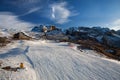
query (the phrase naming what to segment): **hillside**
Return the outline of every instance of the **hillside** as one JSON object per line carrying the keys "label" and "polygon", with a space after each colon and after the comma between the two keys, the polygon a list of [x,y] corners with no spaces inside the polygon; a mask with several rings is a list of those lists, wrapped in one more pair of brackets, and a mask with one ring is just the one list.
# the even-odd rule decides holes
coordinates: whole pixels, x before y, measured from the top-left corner
{"label": "hillside", "polygon": [[[91,50],[82,49],[82,51],[77,50],[76,47],[78,45],[74,44],[73,46],[68,46],[68,43],[65,42],[57,43],[54,41],[43,41],[39,40],[29,41],[25,41],[19,40],[21,41],[15,41],[11,43],[5,47],[0,49],[0,61],[2,62],[1,66],[0,71],[0,79],[3,80],[46,80],[89,80],[119,80],[120,78],[120,62],[114,60],[108,59],[103,56],[96,54],[97,53]],[[19,67],[19,63],[23,62],[24,64],[25,69],[19,69],[15,72],[16,71],[8,71],[1,69],[3,67],[7,66],[11,66],[12,68]]]}
{"label": "hillside", "polygon": [[[41,26],[36,26],[30,31],[33,32],[36,39],[44,39],[53,40],[57,40],[61,42],[70,42],[79,44],[83,46],[92,50],[94,50],[101,54],[103,54],[110,58],[118,60],[120,60],[120,33],[118,29],[118,31],[112,30],[108,28],[96,27],[69,27],[68,29],[64,29],[64,30],[58,28],[54,26],[49,26],[39,25]],[[44,31],[44,30],[46,30],[45,34]]]}

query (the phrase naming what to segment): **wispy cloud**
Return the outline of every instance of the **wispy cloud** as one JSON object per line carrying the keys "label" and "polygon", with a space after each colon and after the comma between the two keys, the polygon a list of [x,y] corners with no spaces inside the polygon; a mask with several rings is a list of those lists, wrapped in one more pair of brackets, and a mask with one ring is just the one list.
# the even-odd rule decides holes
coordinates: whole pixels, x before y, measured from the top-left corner
{"label": "wispy cloud", "polygon": [[[15,7],[16,10],[15,13],[18,12],[16,13],[20,16],[25,16],[30,14],[35,13],[39,14],[40,16],[43,15],[39,13],[42,12],[45,10],[46,10],[46,9],[48,6],[49,4],[50,6],[49,1],[50,0],[17,0],[13,1],[15,0],[9,1],[5,0],[6,2],[7,3]],[[40,10],[41,10],[41,11],[40,12]],[[14,12],[14,11],[13,10],[13,12]]]}
{"label": "wispy cloud", "polygon": [[[3,0],[6,2],[10,4],[16,5],[20,4],[22,5],[27,4],[32,4],[40,2],[42,0],[13,0],[9,1],[7,0]],[[22,3],[23,4],[21,4],[21,3]]]}
{"label": "wispy cloud", "polygon": [[60,3],[55,3],[51,5],[51,11],[52,9],[51,15],[51,19],[57,23],[60,24],[62,24],[70,21],[69,17],[73,16],[73,12],[68,9],[67,6],[67,2],[62,2]]}
{"label": "wispy cloud", "polygon": [[41,9],[40,7],[36,7],[29,10],[29,11],[19,16],[23,16],[28,15],[37,11]]}
{"label": "wispy cloud", "polygon": [[112,22],[111,23],[111,24],[106,25],[111,28],[109,29],[120,30],[120,19],[118,19]]}
{"label": "wispy cloud", "polygon": [[[18,16],[13,15],[11,15],[14,20],[17,19],[20,21],[22,21],[18,19],[20,18],[23,19],[23,20],[27,17],[27,20],[29,21],[31,20],[28,20],[29,18],[25,15],[33,14],[30,16],[34,16],[35,14],[35,17],[38,16],[41,18],[45,18],[46,20],[46,17],[53,21],[55,23],[59,24],[63,24],[68,22],[71,21],[71,17],[74,16],[78,15],[78,13],[73,9],[75,8],[71,8],[71,5],[69,8],[69,3],[65,2],[66,1],[62,2],[57,3],[59,2],[53,0],[52,1],[50,0],[14,0],[16,1],[12,0],[12,1],[5,0],[5,2],[6,2],[14,7],[15,7],[15,9],[8,11],[11,12],[17,15]],[[20,17],[18,18],[16,17]],[[44,23],[44,20],[43,21]],[[47,20],[46,21],[47,23]]]}
{"label": "wispy cloud", "polygon": [[34,24],[20,20],[17,18],[19,17],[9,12],[3,12],[5,13],[0,13],[0,21],[1,19],[0,23],[0,27],[8,28],[11,29],[11,28],[19,30],[25,30],[30,28],[28,27],[34,26],[32,25],[36,25]]}

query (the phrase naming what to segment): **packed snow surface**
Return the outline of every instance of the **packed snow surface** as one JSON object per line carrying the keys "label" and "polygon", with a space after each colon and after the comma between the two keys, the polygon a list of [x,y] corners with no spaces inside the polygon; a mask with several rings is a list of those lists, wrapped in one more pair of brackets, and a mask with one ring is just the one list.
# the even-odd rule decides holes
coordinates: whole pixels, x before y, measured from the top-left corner
{"label": "packed snow surface", "polygon": [[120,63],[117,61],[104,58],[99,55],[95,54],[97,53],[91,50],[84,50],[80,51],[76,49],[76,47],[77,45],[72,46],[68,46],[68,43],[57,43],[53,41],[42,41],[38,40],[40,41],[16,41],[10,44],[5,47],[0,49],[0,61],[2,61],[3,62],[1,66],[2,67],[8,66],[15,67],[19,67],[19,63],[24,63],[25,69],[21,69],[15,72],[16,71],[7,71],[0,68],[0,80],[120,80]]}

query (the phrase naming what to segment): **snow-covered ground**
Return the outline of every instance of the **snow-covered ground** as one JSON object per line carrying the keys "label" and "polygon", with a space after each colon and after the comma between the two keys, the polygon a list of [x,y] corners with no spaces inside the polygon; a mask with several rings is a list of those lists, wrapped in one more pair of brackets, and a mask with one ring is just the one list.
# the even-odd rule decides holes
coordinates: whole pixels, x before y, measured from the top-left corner
{"label": "snow-covered ground", "polygon": [[5,47],[0,49],[0,61],[4,62],[3,63],[1,67],[9,66],[14,67],[19,67],[19,65],[22,61],[24,63],[25,67],[25,69],[21,69],[15,72],[13,71],[6,71],[0,68],[0,80],[120,80],[120,62],[113,60],[107,59],[96,54],[94,51],[90,50],[84,50],[80,51],[76,49],[76,46],[68,46],[68,43],[58,43],[51,41],[40,41],[35,40],[37,41],[16,41],[10,44]]}
{"label": "snow-covered ground", "polygon": [[0,28],[0,37],[10,37],[11,36],[8,32],[7,30],[3,29]]}

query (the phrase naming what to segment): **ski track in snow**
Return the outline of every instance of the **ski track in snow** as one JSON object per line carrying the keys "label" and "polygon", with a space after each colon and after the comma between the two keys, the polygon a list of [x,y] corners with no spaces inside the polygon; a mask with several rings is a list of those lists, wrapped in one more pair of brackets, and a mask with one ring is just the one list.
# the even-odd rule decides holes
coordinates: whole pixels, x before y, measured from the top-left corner
{"label": "ski track in snow", "polygon": [[[116,62],[116,63],[106,59],[101,58],[100,56],[96,56],[89,54],[89,52],[84,50],[81,52],[77,50],[74,48],[67,46],[67,43],[56,43],[52,42],[34,41],[25,41],[20,43],[22,45],[18,46],[21,48],[16,48],[12,49],[6,53],[2,54],[0,54],[1,57],[0,58],[6,58],[10,56],[14,56],[13,57],[20,55],[22,59],[23,54],[30,64],[35,71],[34,75],[36,75],[33,77],[38,77],[30,80],[120,80],[120,64]],[[94,53],[92,50],[90,53]],[[20,54],[21,52],[22,54],[22,55]],[[22,79],[25,80],[27,80],[26,79]],[[14,54],[17,53],[16,55]],[[27,78],[27,76],[25,77]],[[17,80],[16,78],[15,80]]]}
{"label": "ski track in snow", "polygon": [[[101,59],[102,58],[92,57],[90,56],[76,50],[76,51],[73,49],[67,46],[61,46],[60,44],[48,43],[40,43],[41,45],[34,46],[30,46],[30,50],[28,54],[28,55],[31,59],[34,64],[35,68],[35,69],[37,73],[38,80],[81,80],[79,79],[84,80],[120,80],[120,65],[115,65],[117,64]],[[36,48],[37,47],[39,48]]]}
{"label": "ski track in snow", "polygon": [[30,56],[27,56],[28,51],[29,53],[29,46],[27,46],[24,52],[25,57],[26,57],[30,64],[31,64],[32,68],[34,68],[34,65],[32,61],[29,57]]}

